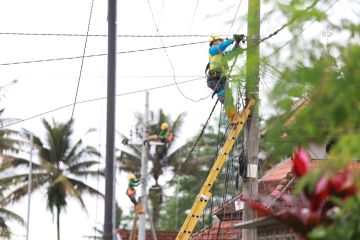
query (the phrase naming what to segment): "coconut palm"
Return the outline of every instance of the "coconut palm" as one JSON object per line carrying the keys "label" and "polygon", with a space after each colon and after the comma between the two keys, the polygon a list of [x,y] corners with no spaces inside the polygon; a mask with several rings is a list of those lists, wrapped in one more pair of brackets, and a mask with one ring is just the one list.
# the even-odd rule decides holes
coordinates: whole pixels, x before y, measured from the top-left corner
{"label": "coconut palm", "polygon": [[[5,163],[9,158],[8,154],[16,152],[15,153],[19,151],[19,147],[22,145],[22,141],[17,138],[18,132],[14,130],[8,129],[6,126],[16,121],[17,121],[17,119],[9,118],[3,118],[2,116],[5,110],[6,109],[2,108],[0,110],[0,163],[1,165]],[[0,87],[0,101],[4,96],[4,90],[10,85],[16,83],[16,80],[15,80],[5,85],[1,86]]]}
{"label": "coconut palm", "polygon": [[[162,145],[157,146],[156,152],[153,156],[149,156],[149,159],[152,163],[152,168],[150,173],[155,180],[155,184],[149,188],[149,197],[151,202],[153,214],[152,218],[156,228],[159,219],[160,209],[162,201],[162,188],[158,182],[159,178],[163,173],[164,168],[172,166],[177,162],[179,151],[181,153],[182,147],[174,149],[174,146],[176,142],[176,137],[178,136],[180,128],[183,122],[184,113],[178,115],[175,121],[171,121],[170,117],[164,113],[161,108],[158,113],[158,118],[155,124],[151,124],[148,129],[150,133],[155,133],[159,131],[161,124],[165,122],[169,123],[171,130],[174,135],[174,141],[170,147],[166,147]],[[125,150],[123,150],[117,158],[120,163],[120,170],[133,173],[139,176],[141,164],[141,153],[142,145],[128,144]],[[138,125],[142,125],[144,120],[141,114],[136,114]],[[152,118],[155,114],[151,111]]]}
{"label": "coconut palm", "polygon": [[[18,138],[19,134],[18,132],[7,128],[5,126],[16,121],[16,119],[8,118],[2,118],[5,109],[0,109],[0,174],[3,175],[9,166],[8,162],[12,159],[11,154],[19,152],[19,148],[23,145],[22,141]],[[12,232],[8,226],[7,221],[14,221],[23,225],[24,221],[20,216],[13,212],[7,209],[4,202],[3,192],[7,190],[11,182],[7,182],[4,184],[1,183],[2,182],[0,179],[0,238],[3,239],[10,239]],[[8,84],[0,87],[0,100],[3,96],[4,90],[7,86],[11,84],[16,83],[16,81],[13,81]]]}
{"label": "coconut palm", "polygon": [[[11,211],[5,208],[3,204],[3,191],[6,191],[8,186],[0,184],[0,238],[3,239],[11,239],[12,233],[8,225],[7,226],[7,221],[17,222],[18,223],[22,225],[24,225],[24,221],[22,217]],[[0,167],[0,173],[4,172],[6,170],[2,167]]]}
{"label": "coconut palm", "polygon": [[[65,208],[70,197],[78,201],[86,212],[86,207],[83,198],[84,193],[103,196],[99,191],[93,188],[84,181],[87,177],[97,177],[99,174],[103,176],[103,171],[99,172],[97,168],[92,169],[98,164],[99,153],[94,147],[88,146],[83,146],[81,139],[76,142],[72,145],[71,137],[73,132],[72,129],[72,121],[65,123],[58,123],[53,120],[52,125],[43,118],[42,122],[46,130],[46,141],[44,142],[37,136],[25,130],[25,136],[33,135],[33,145],[36,149],[39,160],[33,163],[31,190],[34,191],[43,187],[47,189],[47,206],[53,214],[55,209],[57,228],[57,239],[60,240],[60,216],[61,210]],[[6,196],[5,202],[14,201],[18,200],[26,195],[29,183],[28,174],[17,173],[5,178],[0,179],[2,182],[11,181],[15,185],[10,194]],[[15,158],[9,163],[14,167],[23,166],[27,167],[30,160],[22,158]]]}
{"label": "coconut palm", "polygon": [[6,223],[8,221],[15,221],[21,224],[22,225],[24,225],[24,221],[21,216],[18,215],[11,211],[6,209],[7,208],[0,207],[0,238],[3,239],[11,239],[12,233],[9,227]]}

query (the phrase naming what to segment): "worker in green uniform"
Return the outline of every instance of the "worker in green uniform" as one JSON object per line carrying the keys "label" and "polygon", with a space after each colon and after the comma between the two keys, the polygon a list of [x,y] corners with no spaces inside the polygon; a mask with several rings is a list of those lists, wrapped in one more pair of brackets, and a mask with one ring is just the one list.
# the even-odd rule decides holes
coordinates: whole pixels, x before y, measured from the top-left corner
{"label": "worker in green uniform", "polygon": [[138,214],[142,214],[143,212],[142,206],[141,205],[136,199],[136,192],[135,187],[139,186],[139,181],[133,173],[131,173],[130,175],[129,173],[128,180],[129,178],[128,187],[126,193],[128,197],[129,197],[131,201],[134,205],[135,209],[135,212]]}
{"label": "worker in green uniform", "polygon": [[160,132],[157,134],[156,134],[149,136],[149,140],[152,141],[160,141],[164,143],[166,145],[170,144],[173,140],[173,134],[169,129],[169,124],[166,122],[165,122],[161,124],[160,128]]}

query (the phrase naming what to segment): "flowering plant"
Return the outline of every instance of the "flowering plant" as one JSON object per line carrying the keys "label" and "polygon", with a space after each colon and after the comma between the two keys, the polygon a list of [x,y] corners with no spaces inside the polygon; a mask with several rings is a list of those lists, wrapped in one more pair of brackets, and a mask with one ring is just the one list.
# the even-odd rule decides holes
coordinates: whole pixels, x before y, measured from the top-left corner
{"label": "flowering plant", "polygon": [[[284,194],[279,197],[275,203],[273,200],[271,205],[266,204],[267,200],[259,201],[247,201],[251,207],[264,215],[270,215],[287,224],[288,224],[304,238],[311,236],[311,238],[320,237],[319,232],[308,234],[322,225],[330,226],[336,224],[336,220],[335,216],[349,199],[356,196],[356,188],[355,183],[352,178],[350,168],[346,167],[332,174],[328,173],[312,173],[310,170],[310,161],[306,150],[300,148],[294,153],[293,160],[293,171],[298,180],[298,194],[294,195]],[[357,230],[360,231],[360,226]]]}

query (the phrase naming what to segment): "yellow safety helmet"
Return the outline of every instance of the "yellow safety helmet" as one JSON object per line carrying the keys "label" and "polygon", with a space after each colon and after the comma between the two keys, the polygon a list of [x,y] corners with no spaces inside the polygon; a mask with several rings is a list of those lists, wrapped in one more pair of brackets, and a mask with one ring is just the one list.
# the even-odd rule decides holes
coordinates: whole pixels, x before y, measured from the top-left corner
{"label": "yellow safety helmet", "polygon": [[163,122],[165,123],[162,123],[160,128],[161,130],[165,130],[169,128],[169,124],[167,122]]}
{"label": "yellow safety helmet", "polygon": [[136,177],[133,173],[130,173],[128,177],[129,180],[133,180],[137,178]]}
{"label": "yellow safety helmet", "polygon": [[224,39],[219,36],[211,36],[209,42],[210,40],[210,46],[212,46],[214,41],[218,40],[222,40]]}
{"label": "yellow safety helmet", "polygon": [[209,41],[211,42],[216,40],[221,39],[221,40],[223,39],[219,36],[211,36]]}

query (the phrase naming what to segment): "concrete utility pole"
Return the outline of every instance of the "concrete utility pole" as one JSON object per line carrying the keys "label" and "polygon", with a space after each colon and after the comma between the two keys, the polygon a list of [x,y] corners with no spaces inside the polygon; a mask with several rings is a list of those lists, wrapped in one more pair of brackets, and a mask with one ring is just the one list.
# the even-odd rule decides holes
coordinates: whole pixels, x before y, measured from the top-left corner
{"label": "concrete utility pole", "polygon": [[[257,171],[258,167],[259,137],[259,105],[260,101],[259,96],[259,78],[260,54],[259,50],[260,30],[260,0],[249,0],[248,5],[247,48],[246,73],[246,95],[247,99],[253,98],[257,101],[253,109],[252,113],[249,117],[245,127],[244,138],[244,142],[246,154],[246,159],[248,160],[247,173],[247,181],[244,182],[243,193],[244,198],[248,198],[253,199],[258,197],[258,175]],[[257,240],[257,233],[256,229],[243,229],[242,235],[244,240]],[[249,207],[246,203],[243,212],[243,221],[248,221],[256,218],[256,212],[249,208]]]}
{"label": "concrete utility pole", "polygon": [[108,55],[107,78],[107,118],[106,141],[106,158],[105,181],[105,202],[104,225],[104,231],[103,240],[113,240],[115,239],[113,211],[114,198],[115,194],[114,185],[114,170],[115,148],[115,120],[116,98],[116,34],[117,26],[116,24],[117,0],[108,0]]}
{"label": "concrete utility pole", "polygon": [[142,136],[143,140],[141,160],[141,200],[140,199],[144,212],[144,214],[139,215],[139,229],[138,240],[146,240],[146,215],[148,211],[147,210],[147,170],[148,152],[149,148],[148,147],[148,142],[145,143],[146,140],[148,140],[148,135],[149,113],[149,92],[146,92],[145,101],[145,106],[144,123]]}

